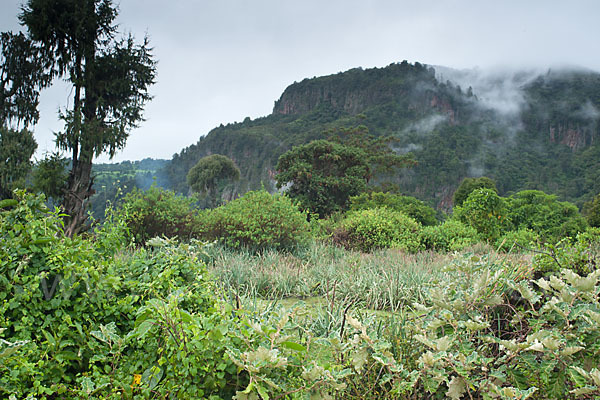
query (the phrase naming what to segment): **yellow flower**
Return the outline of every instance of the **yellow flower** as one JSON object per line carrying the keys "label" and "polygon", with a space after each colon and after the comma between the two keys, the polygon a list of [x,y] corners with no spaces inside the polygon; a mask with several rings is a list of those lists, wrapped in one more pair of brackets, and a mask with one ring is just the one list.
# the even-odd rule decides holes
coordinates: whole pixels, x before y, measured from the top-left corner
{"label": "yellow flower", "polygon": [[141,381],[141,377],[143,377],[139,374],[134,374],[133,377],[133,382],[131,386],[132,387],[139,385],[140,385]]}

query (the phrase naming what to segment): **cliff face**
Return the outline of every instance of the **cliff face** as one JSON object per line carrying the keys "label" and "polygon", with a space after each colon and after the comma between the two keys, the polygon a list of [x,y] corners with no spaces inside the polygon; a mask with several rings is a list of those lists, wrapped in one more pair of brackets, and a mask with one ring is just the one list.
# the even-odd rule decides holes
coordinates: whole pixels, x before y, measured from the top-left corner
{"label": "cliff face", "polygon": [[310,79],[290,85],[275,103],[273,114],[286,115],[300,115],[308,113],[325,104],[340,112],[355,115],[371,107],[390,102],[402,103],[407,110],[418,111],[427,108],[436,108],[449,107],[449,102],[442,100],[443,94],[439,92],[438,83],[435,78],[435,71],[431,68],[417,63],[413,65],[404,62],[399,64],[393,64],[385,68],[376,68],[367,70],[355,69],[334,75]]}

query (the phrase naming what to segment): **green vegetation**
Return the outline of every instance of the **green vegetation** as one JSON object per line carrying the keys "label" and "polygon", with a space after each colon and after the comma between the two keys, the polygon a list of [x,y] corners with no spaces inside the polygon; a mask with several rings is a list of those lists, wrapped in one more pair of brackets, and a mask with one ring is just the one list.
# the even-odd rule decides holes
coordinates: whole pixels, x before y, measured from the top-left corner
{"label": "green vegetation", "polygon": [[188,172],[187,179],[188,184],[193,191],[203,193],[209,195],[211,200],[210,205],[214,208],[217,204],[217,187],[221,184],[230,181],[238,180],[240,177],[240,171],[230,158],[217,154],[213,154],[199,160],[197,164]]}
{"label": "green vegetation", "polygon": [[12,190],[25,186],[25,179],[32,167],[31,158],[37,147],[34,137],[32,132],[26,130],[18,131],[0,126],[0,200],[12,197]]}
{"label": "green vegetation", "polygon": [[380,207],[350,212],[340,223],[333,237],[335,243],[342,245],[348,248],[360,250],[366,252],[382,248],[395,248],[414,253],[420,249],[420,241],[419,237],[420,225],[413,219],[400,212],[387,208],[378,208]]}
{"label": "green vegetation", "polygon": [[351,205],[350,210],[359,210],[380,207],[386,207],[396,211],[401,212],[412,218],[424,226],[432,226],[438,224],[436,217],[436,211],[432,208],[428,206],[422,201],[410,196],[404,196],[392,193],[378,192],[373,192],[369,193],[364,193],[350,198]]}
{"label": "green vegetation", "polygon": [[309,236],[309,226],[306,219],[306,214],[301,212],[295,204],[287,197],[275,194],[271,194],[264,190],[245,193],[243,197],[234,200],[221,207],[203,212],[200,216],[203,238],[210,240],[222,240],[228,247],[237,248],[264,249],[269,247],[279,249],[291,248],[305,243]]}
{"label": "green vegetation", "polygon": [[491,189],[497,192],[497,189],[494,181],[489,178],[485,177],[481,177],[477,178],[465,178],[461,183],[456,190],[453,195],[453,206],[461,206],[471,193],[476,189],[484,188]]}
{"label": "green vegetation", "polygon": [[124,220],[135,243],[144,245],[149,239],[156,237],[177,238],[187,241],[196,235],[199,229],[197,211],[194,206],[195,198],[178,195],[176,193],[153,186],[145,192],[135,189],[123,196],[121,211]]}
{"label": "green vegetation", "polygon": [[[600,295],[600,232],[593,228],[575,236],[537,249],[535,255],[502,253],[474,241],[477,231],[452,217],[443,224],[424,227],[401,212],[385,207],[357,209],[331,222],[353,239],[354,251],[312,239],[306,216],[287,197],[258,191],[211,210],[200,210],[188,199],[155,187],[144,193],[137,190],[126,195],[120,209],[113,211],[87,236],[66,237],[60,215],[47,209],[42,198],[17,190],[15,198],[0,202],[0,295],[5,297],[0,309],[0,393],[4,396],[50,398],[157,398],[191,396],[210,399],[307,398],[383,399],[436,398],[575,398],[600,395],[597,383]],[[493,212],[499,202],[509,214],[511,203],[488,189],[476,189],[463,204],[462,213],[471,212],[476,226],[484,226],[485,214],[470,204],[478,195],[486,197]],[[192,219],[194,231],[186,242],[154,237],[152,227],[183,226]],[[154,210],[161,223],[140,223],[144,210]],[[529,230],[510,231],[517,240],[528,240]],[[462,250],[464,254],[418,251],[425,247],[438,250]],[[208,246],[196,241],[208,236],[220,242]],[[547,202],[531,202],[544,212]]]}
{"label": "green vegetation", "polygon": [[359,148],[321,140],[298,146],[280,156],[277,166],[277,187],[291,186],[286,190],[290,197],[298,200],[302,206],[318,214],[322,217],[329,215],[336,211],[345,210],[350,197],[358,194],[365,190],[370,172],[366,152]]}

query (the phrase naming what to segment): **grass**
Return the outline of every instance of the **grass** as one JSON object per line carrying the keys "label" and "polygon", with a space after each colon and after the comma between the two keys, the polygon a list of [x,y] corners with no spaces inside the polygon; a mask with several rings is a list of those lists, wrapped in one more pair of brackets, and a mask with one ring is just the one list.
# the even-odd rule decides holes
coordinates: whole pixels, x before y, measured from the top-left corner
{"label": "grass", "polygon": [[[424,302],[428,288],[462,272],[445,268],[463,255],[428,252],[410,254],[397,250],[382,250],[369,254],[345,250],[331,245],[315,242],[306,248],[294,253],[283,253],[269,250],[259,253],[231,250],[217,245],[208,249],[209,267],[218,282],[227,290],[242,298],[256,298],[274,300],[288,299],[286,303],[315,298],[320,298],[331,311],[336,304],[346,305],[350,303],[357,308],[394,312],[414,302]],[[518,262],[524,256],[509,256],[497,254],[491,248],[480,245],[469,250],[467,254],[487,254],[493,258],[510,258],[510,262]]]}

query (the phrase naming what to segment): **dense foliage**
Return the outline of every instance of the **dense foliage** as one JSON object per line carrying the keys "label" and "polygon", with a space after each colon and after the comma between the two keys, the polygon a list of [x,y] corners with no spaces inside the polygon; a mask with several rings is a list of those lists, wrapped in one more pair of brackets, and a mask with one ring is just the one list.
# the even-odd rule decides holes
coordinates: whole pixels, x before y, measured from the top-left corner
{"label": "dense foliage", "polygon": [[555,195],[548,195],[540,191],[529,190],[516,193],[507,199],[507,217],[512,225],[514,230],[519,230],[528,229],[534,232],[543,240],[554,243],[559,241],[562,237],[574,237],[580,232],[584,231],[587,226],[585,219],[580,215],[576,206],[568,202],[560,202]]}
{"label": "dense foliage", "polygon": [[207,194],[211,200],[211,206],[214,207],[217,205],[217,187],[221,184],[230,181],[238,180],[240,177],[240,171],[233,161],[227,157],[219,154],[214,154],[200,159],[196,165],[189,170],[187,177],[188,184],[193,191]]}
{"label": "dense foliage", "polygon": [[341,221],[339,226],[334,235],[334,241],[348,248],[360,250],[366,252],[381,248],[395,248],[413,252],[420,250],[420,242],[419,238],[420,224],[413,219],[400,212],[387,208],[373,208],[350,212],[345,219]]}
{"label": "dense foliage", "polygon": [[[105,222],[87,237],[65,237],[60,215],[47,209],[42,198],[18,191],[15,200],[0,201],[0,394],[17,398],[195,398],[222,399],[308,398],[381,399],[474,398],[495,399],[592,398],[600,395],[598,379],[600,306],[600,231],[592,229],[537,252],[536,258],[470,254],[438,257],[429,252],[408,256],[401,255],[423,247],[457,250],[475,235],[475,230],[451,218],[442,225],[423,228],[408,216],[386,207],[351,211],[341,222],[354,246],[364,251],[389,246],[396,250],[369,255],[328,247],[305,249],[296,253],[237,252],[243,258],[237,267],[231,258],[225,260],[225,274],[250,273],[257,258],[263,278],[247,286],[254,295],[262,283],[286,285],[294,279],[302,294],[323,293],[324,307],[301,304],[291,308],[257,307],[261,300],[235,289],[233,276],[213,283],[202,258],[217,263],[218,255],[192,239],[188,244],[153,237],[144,247],[129,247],[128,201],[120,213],[109,213]],[[225,228],[218,236],[231,247],[298,243],[309,236],[307,219],[287,197],[256,191],[219,208],[202,212],[200,220],[209,225],[216,220]],[[488,198],[487,206],[495,206],[500,198],[490,189],[477,189],[462,206],[469,211],[469,201],[478,196]],[[390,314],[374,314],[363,307],[395,311]],[[151,188],[149,198],[171,193]],[[474,216],[484,217],[479,208],[472,208]]]}
{"label": "dense foliage", "polygon": [[164,190],[154,186],[146,191],[135,189],[124,196],[121,205],[121,212],[134,241],[138,244],[144,244],[150,239],[155,237],[178,238],[182,240],[188,240],[199,233],[198,212],[195,207],[195,198],[178,195],[172,191]]}
{"label": "dense foliage", "polygon": [[350,198],[350,210],[357,210],[381,207],[386,207],[403,213],[412,218],[424,226],[432,226],[438,224],[436,216],[436,211],[432,208],[428,206],[422,201],[413,197],[400,195],[391,193],[379,192],[372,192],[359,194]]}
{"label": "dense foliage", "polygon": [[305,243],[309,236],[309,227],[306,216],[288,197],[276,194],[271,194],[264,190],[245,193],[243,197],[234,200],[218,208],[204,211],[200,216],[200,221],[203,239],[212,240],[218,240],[233,248],[246,248],[255,249],[274,248],[278,249],[291,248]]}
{"label": "dense foliage", "polygon": [[[189,392],[199,396],[226,393],[227,376],[236,375],[233,365],[214,355],[224,354],[224,345],[217,340],[223,318],[216,306],[213,289],[206,279],[206,270],[192,248],[162,246],[160,251],[140,250],[132,253],[123,246],[127,240],[125,226],[115,218],[91,240],[65,237],[59,215],[46,209],[41,198],[19,193],[19,202],[3,202],[0,217],[0,282],[3,301],[0,308],[1,336],[0,392],[4,396],[48,398],[63,397],[120,397],[145,393],[144,397],[177,395]],[[203,369],[192,368],[181,362],[182,356],[196,359]],[[176,329],[179,336],[168,336],[169,329]],[[181,339],[186,342],[183,350]]]}
{"label": "dense foliage", "polygon": [[25,187],[25,179],[32,167],[31,158],[37,147],[37,144],[31,131],[25,130],[20,131],[0,126],[0,200],[11,197],[12,190]]}
{"label": "dense foliage", "polygon": [[318,214],[322,217],[346,209],[351,196],[359,194],[366,189],[367,181],[371,174],[366,152],[357,147],[345,145],[324,140],[317,140],[305,145],[297,146],[282,155],[278,160],[276,180],[278,188],[286,187],[286,193],[292,198],[298,200],[303,207]]}
{"label": "dense foliage", "polygon": [[485,177],[481,177],[477,178],[465,178],[460,184],[456,190],[453,195],[453,206],[461,206],[470,194],[476,189],[485,188],[492,189],[497,192],[497,189],[494,181],[489,178]]}

